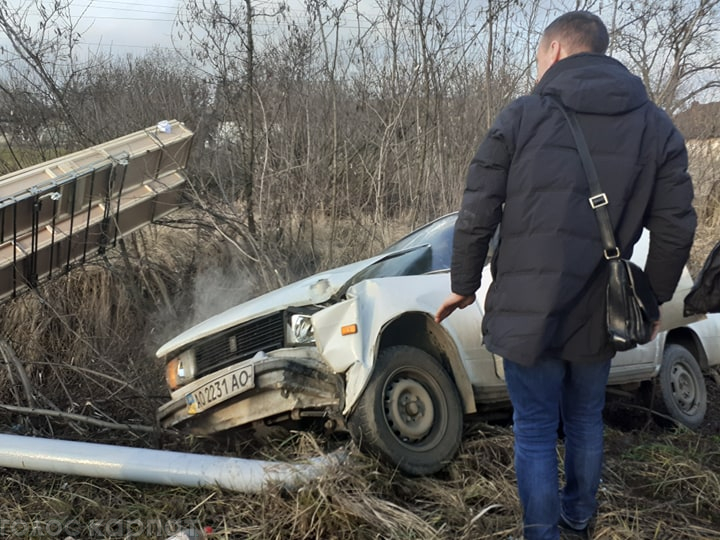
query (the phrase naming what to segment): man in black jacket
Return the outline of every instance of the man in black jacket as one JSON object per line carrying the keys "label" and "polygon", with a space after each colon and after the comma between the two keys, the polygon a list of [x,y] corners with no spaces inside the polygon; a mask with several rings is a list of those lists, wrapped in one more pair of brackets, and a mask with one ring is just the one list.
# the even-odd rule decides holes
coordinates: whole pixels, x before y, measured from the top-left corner
{"label": "man in black jacket", "polygon": [[[526,540],[559,538],[559,525],[587,535],[587,526],[594,513],[602,463],[603,408],[610,361],[614,353],[606,333],[604,297],[607,273],[597,220],[590,205],[588,183],[568,124],[551,95],[576,113],[607,197],[617,243],[624,258],[629,258],[644,226],[650,231],[650,246],[645,270],[659,303],[670,300],[689,254],[696,224],[684,140],[667,115],[649,100],[642,82],[620,63],[606,55],[608,32],[599,17],[582,11],[564,14],[548,26],[541,39],[537,55],[538,83],[532,94],[515,100],[501,112],[471,162],[454,237],[450,295],[435,315],[438,321],[474,302],[490,240],[500,224],[499,244],[492,261],[493,282],[486,297],[483,331],[486,348],[503,358],[508,391],[514,407],[515,463]],[[558,497],[556,442],[560,418],[565,432],[565,486]]]}

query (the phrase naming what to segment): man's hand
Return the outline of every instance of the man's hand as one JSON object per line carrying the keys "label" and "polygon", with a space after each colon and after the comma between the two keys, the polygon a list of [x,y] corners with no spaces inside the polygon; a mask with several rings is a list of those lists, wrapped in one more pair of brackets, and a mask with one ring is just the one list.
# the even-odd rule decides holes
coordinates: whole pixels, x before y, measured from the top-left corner
{"label": "man's hand", "polygon": [[435,321],[439,323],[447,317],[458,308],[462,309],[472,304],[476,298],[476,294],[465,296],[454,293],[451,293],[438,310],[435,316]]}

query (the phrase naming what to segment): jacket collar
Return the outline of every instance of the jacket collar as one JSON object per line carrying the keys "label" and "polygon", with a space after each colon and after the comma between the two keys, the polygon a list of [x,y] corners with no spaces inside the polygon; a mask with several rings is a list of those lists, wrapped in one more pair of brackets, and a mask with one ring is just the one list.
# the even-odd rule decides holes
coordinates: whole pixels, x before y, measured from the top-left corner
{"label": "jacket collar", "polygon": [[564,105],[579,112],[595,114],[621,114],[636,109],[649,101],[643,82],[639,78],[631,74],[623,64],[609,56],[591,53],[580,53],[560,60],[550,67],[536,86],[533,93],[540,95],[557,95]]}

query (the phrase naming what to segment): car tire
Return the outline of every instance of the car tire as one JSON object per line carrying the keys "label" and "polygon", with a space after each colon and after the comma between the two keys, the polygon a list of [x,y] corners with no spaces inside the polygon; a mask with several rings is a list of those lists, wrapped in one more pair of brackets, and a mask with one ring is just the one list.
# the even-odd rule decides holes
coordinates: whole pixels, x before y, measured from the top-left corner
{"label": "car tire", "polygon": [[382,350],[379,354],[376,365],[367,386],[348,420],[348,426],[353,439],[362,450],[379,457],[408,475],[417,476],[432,474],[444,468],[455,455],[461,442],[463,427],[463,409],[456,385],[448,373],[437,360],[423,350],[408,346],[393,346]]}
{"label": "car tire", "polygon": [[670,344],[665,348],[659,376],[660,387],[664,405],[670,416],[682,424],[692,429],[699,427],[703,422],[707,408],[707,392],[705,383],[699,363],[689,350],[679,344]]}

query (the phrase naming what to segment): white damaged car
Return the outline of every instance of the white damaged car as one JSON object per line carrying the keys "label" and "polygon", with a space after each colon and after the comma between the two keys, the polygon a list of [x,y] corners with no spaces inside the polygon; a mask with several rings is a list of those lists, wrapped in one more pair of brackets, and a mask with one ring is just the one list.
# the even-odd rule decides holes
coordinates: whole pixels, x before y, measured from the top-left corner
{"label": "white damaged car", "polygon": [[[455,312],[439,326],[432,317],[450,290],[449,270],[455,214],[447,215],[418,229],[373,258],[315,275],[241,304],[207,320],[172,339],[156,352],[164,363],[171,399],[157,410],[161,426],[183,428],[198,434],[211,434],[239,427],[259,429],[317,419],[329,430],[348,430],[359,446],[413,475],[431,474],[443,468],[455,454],[462,438],[464,414],[509,408],[501,358],[493,356],[482,344],[481,324],[485,294],[491,279],[488,264],[484,270],[482,287],[473,306]],[[673,300],[662,306],[664,331],[648,345],[618,354],[613,361],[609,384],[633,392],[643,382],[659,377],[665,409],[679,421],[693,428],[702,422],[708,401],[702,372],[720,363],[720,325],[715,315],[694,323],[682,318],[682,299],[693,284],[686,269]],[[636,247],[633,259],[643,265],[648,242],[646,234]]]}

